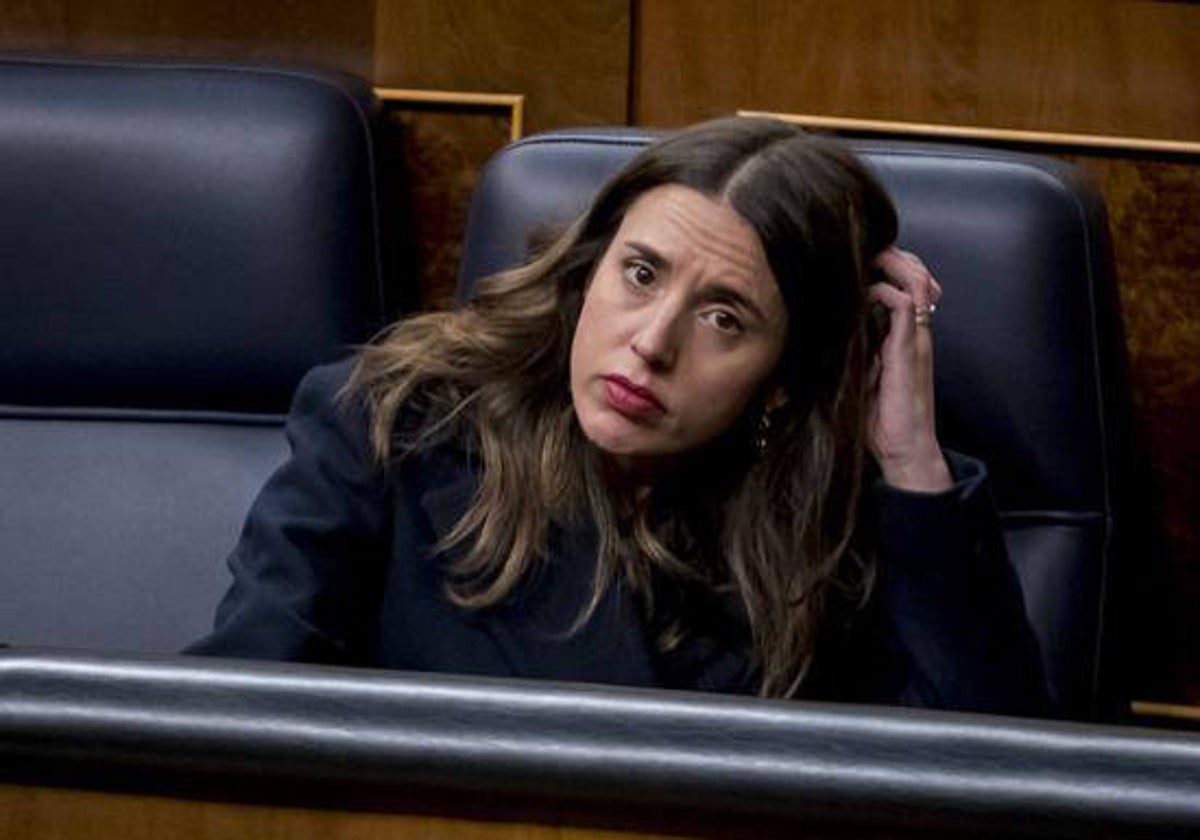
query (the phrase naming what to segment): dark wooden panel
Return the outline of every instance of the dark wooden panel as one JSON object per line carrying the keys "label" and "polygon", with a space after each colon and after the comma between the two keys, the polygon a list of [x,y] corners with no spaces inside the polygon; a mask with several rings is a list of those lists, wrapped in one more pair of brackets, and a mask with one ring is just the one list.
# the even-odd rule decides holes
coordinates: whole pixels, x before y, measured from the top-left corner
{"label": "dark wooden panel", "polygon": [[391,814],[266,806],[48,788],[0,785],[0,831],[5,837],[26,840],[91,840],[95,838],[121,838],[127,840],[215,840],[253,837],[262,840],[289,840],[293,838],[323,838],[330,840],[425,840],[432,837],[453,840],[580,840],[637,836],[644,837],[665,836],[527,823],[495,822],[449,816]]}
{"label": "dark wooden panel", "polygon": [[1200,10],[1200,6],[1180,3],[1109,3],[1087,0],[980,2],[973,0],[859,0],[851,4],[812,0],[752,0],[742,3],[695,0],[645,0],[636,4],[633,119],[640,124],[682,124],[738,108],[1053,131],[1200,139]]}
{"label": "dark wooden panel", "polygon": [[[1200,228],[1194,223],[1196,207],[1200,207],[1200,158],[1155,159],[1087,154],[1073,159],[1091,173],[1105,195],[1109,209],[1140,444],[1152,466],[1158,522],[1166,542],[1166,557],[1160,559],[1149,549],[1131,580],[1143,602],[1137,606],[1138,624],[1151,624],[1168,636],[1168,663],[1153,655],[1155,640],[1142,638],[1142,660],[1177,670],[1176,674],[1141,673],[1145,699],[1174,699],[1200,705],[1200,523],[1200,333]],[[1164,698],[1156,694],[1167,679],[1179,685],[1180,693]]]}
{"label": "dark wooden panel", "polygon": [[445,2],[441,0],[378,0],[376,32],[376,83],[385,86],[520,93],[527,96],[527,130],[535,131],[575,124],[621,124],[626,121],[630,39],[628,0],[566,0],[550,3],[534,0],[496,0],[492,2]]}
{"label": "dark wooden panel", "polygon": [[[511,115],[495,108],[407,104],[400,102],[386,102],[381,127],[381,149],[388,178],[384,187],[390,200],[397,201],[394,225],[385,236],[403,240],[390,243],[415,264],[418,289],[397,291],[396,299],[400,309],[442,309],[452,307],[470,199],[480,172],[490,156],[510,140]],[[413,271],[404,271],[403,276],[413,276]]]}
{"label": "dark wooden panel", "polygon": [[[624,124],[627,118],[630,38],[629,0],[565,0],[556,4],[525,0],[455,3],[437,0],[377,0],[375,83],[380,87],[524,94],[524,126],[526,133],[573,125]],[[392,234],[415,237],[410,252],[418,263],[420,309],[448,306],[456,279],[467,206],[476,178],[488,156],[505,142],[508,122],[477,110],[435,105],[392,113],[389,154],[405,162],[404,203],[409,208],[407,229]]]}
{"label": "dark wooden panel", "polygon": [[369,77],[373,67],[374,3],[369,0],[288,0],[276,3],[249,3],[226,0],[198,3],[191,0],[20,0],[6,3],[0,19],[0,48],[11,50],[254,59],[316,63]]}
{"label": "dark wooden panel", "polygon": [[206,840],[319,838],[326,840],[595,840],[695,838],[699,840],[738,840],[749,837],[767,840],[816,840],[835,836],[844,840],[885,840],[899,835],[870,828],[829,833],[790,822],[773,821],[733,814],[711,814],[696,810],[655,812],[593,805],[581,809],[556,802],[512,802],[484,793],[472,798],[434,794],[386,804],[386,811],[354,810],[292,802],[282,805],[222,801],[59,788],[0,784],[0,837],[27,840],[93,840],[104,837],[125,840]]}

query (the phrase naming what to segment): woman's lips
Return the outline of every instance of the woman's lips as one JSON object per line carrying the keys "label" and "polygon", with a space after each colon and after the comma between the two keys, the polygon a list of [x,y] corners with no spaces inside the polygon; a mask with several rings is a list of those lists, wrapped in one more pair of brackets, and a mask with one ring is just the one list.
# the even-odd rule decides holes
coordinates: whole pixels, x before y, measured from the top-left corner
{"label": "woman's lips", "polygon": [[641,387],[618,375],[603,376],[606,401],[611,408],[630,419],[637,420],[648,420],[665,413],[665,407],[650,390]]}

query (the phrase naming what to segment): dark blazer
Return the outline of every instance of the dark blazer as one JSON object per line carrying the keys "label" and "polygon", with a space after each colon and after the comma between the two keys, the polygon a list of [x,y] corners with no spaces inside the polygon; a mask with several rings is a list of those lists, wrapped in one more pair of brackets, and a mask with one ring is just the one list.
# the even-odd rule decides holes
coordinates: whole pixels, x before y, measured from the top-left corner
{"label": "dark blazer", "polygon": [[[669,655],[658,651],[634,598],[621,584],[611,587],[586,625],[568,632],[589,596],[597,545],[594,528],[552,529],[546,562],[500,606],[479,611],[462,610],[447,601],[437,542],[467,509],[476,486],[477,468],[467,450],[452,440],[405,457],[385,473],[372,463],[364,407],[337,395],[351,368],[347,362],[311,370],[299,387],[286,428],[293,453],[257,497],[229,564],[235,581],[218,609],[214,631],[187,650],[197,654],[364,665],[401,669],[740,692],[755,692],[758,676],[749,653],[749,625],[735,600],[717,595],[698,601],[694,634]],[[1040,712],[1043,696],[1038,653],[1023,612],[1019,588],[1006,559],[981,463],[951,455],[958,484],[946,494],[910,494],[878,484],[871,490],[869,523],[878,530],[879,580],[866,608],[835,610],[802,693],[809,697],[1013,712]]]}

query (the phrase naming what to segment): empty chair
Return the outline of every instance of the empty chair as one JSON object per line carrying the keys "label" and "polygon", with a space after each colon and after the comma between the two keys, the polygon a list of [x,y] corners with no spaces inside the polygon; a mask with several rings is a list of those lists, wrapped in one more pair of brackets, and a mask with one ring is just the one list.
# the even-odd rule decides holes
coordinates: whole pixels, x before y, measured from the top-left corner
{"label": "empty chair", "polygon": [[253,496],[286,451],[281,420],[295,385],[306,368],[339,355],[369,336],[382,320],[369,86],[351,78],[283,68],[44,59],[0,60],[0,346],[0,642],[149,652],[174,651],[210,627],[213,608],[229,581],[224,562]]}

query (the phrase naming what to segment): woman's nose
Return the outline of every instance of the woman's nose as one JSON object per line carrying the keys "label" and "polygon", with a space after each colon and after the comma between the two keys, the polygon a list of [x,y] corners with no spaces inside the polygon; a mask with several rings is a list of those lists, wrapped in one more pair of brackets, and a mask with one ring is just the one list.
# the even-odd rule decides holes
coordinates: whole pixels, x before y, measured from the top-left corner
{"label": "woman's nose", "polygon": [[678,356],[678,325],[679,317],[673,306],[665,301],[644,312],[645,317],[632,337],[631,347],[635,354],[653,369],[668,369],[674,365]]}

